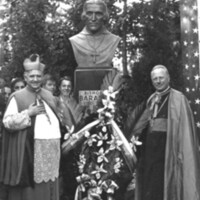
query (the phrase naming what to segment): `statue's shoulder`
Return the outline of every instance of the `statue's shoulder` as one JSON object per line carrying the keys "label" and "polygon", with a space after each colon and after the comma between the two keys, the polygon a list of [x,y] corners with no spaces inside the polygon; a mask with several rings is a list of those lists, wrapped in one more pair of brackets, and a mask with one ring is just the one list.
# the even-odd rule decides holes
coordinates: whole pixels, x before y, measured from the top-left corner
{"label": "statue's shoulder", "polygon": [[74,35],[69,38],[70,41],[76,41],[82,39],[80,40],[85,39],[85,37],[86,37],[84,33],[85,31],[85,29],[82,30],[82,31]]}
{"label": "statue's shoulder", "polygon": [[119,36],[114,34],[110,32],[108,33],[110,33],[109,36],[110,38],[114,40],[119,41],[121,40],[121,36],[120,38]]}
{"label": "statue's shoulder", "polygon": [[83,35],[79,33],[75,35],[70,37],[69,40],[71,41],[75,41],[80,38],[84,36]]}
{"label": "statue's shoulder", "polygon": [[112,33],[108,31],[105,33],[104,42],[106,45],[107,43],[107,46],[113,45],[117,45],[121,39],[119,36]]}
{"label": "statue's shoulder", "polygon": [[108,43],[118,43],[121,39],[119,36],[114,34],[109,31],[110,30],[105,29],[103,33],[101,34],[104,35],[105,42]]}

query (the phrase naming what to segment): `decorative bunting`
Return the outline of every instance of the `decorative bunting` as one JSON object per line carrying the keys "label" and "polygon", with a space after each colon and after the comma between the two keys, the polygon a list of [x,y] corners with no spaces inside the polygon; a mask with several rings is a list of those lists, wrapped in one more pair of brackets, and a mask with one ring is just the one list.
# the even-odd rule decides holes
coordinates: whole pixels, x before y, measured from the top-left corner
{"label": "decorative bunting", "polygon": [[199,52],[199,26],[198,21],[200,21],[198,16],[199,12],[199,8],[198,1],[200,0],[181,0],[180,2],[181,20],[181,28],[182,50],[182,58],[184,70],[185,84],[185,91],[184,91],[189,101],[194,115],[196,126],[199,135],[200,133],[200,75]]}

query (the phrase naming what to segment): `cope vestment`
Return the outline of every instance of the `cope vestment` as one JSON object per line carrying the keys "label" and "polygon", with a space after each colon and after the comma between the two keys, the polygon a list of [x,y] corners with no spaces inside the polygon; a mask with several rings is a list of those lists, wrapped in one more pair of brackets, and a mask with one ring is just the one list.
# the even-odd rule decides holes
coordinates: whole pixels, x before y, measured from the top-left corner
{"label": "cope vestment", "polygon": [[[13,94],[10,99],[4,116],[4,124],[6,128],[3,133],[3,143],[1,167],[1,180],[4,184],[9,186],[9,200],[46,200],[44,199],[59,200],[58,176],[59,174],[60,150],[60,132],[59,121],[55,113],[56,111],[56,102],[53,96],[47,90],[41,89],[37,93],[33,91],[27,87]],[[28,107],[35,102],[38,97],[44,105],[46,112],[42,114],[29,118],[27,112]],[[12,110],[16,110],[16,114],[15,111],[12,115]]]}
{"label": "cope vestment", "polygon": [[[171,88],[169,95],[167,113],[167,123],[166,140],[164,143],[165,147],[164,151],[164,158],[163,191],[163,196],[161,200],[200,200],[200,165],[199,144],[195,129],[194,121],[191,109],[187,100],[185,96],[180,92]],[[142,176],[140,168],[139,170],[140,165],[139,164],[136,174],[136,200],[146,200],[142,195]],[[146,108],[141,116],[141,118],[145,124],[145,120],[149,123],[149,116]],[[136,132],[132,134],[141,134]],[[148,152],[148,149],[144,150]]]}
{"label": "cope vestment", "polygon": [[86,67],[84,68],[91,67],[101,67],[110,68],[114,54],[120,40],[120,37],[113,34],[104,28],[100,33],[92,35],[92,34],[88,32],[86,28],[84,28],[81,32],[76,35],[72,36],[70,39],[75,57],[77,64],[78,62],[78,67]]}
{"label": "cope vestment", "polygon": [[164,174],[165,147],[166,145],[167,125],[166,127],[167,121],[167,109],[169,94],[169,89],[168,92],[160,97],[158,104],[158,109],[156,114],[149,125],[148,130],[144,133],[142,142],[143,144],[140,150],[140,157],[138,165],[138,172],[140,175],[139,177],[141,185],[141,199],[148,200],[159,200],[163,199]]}

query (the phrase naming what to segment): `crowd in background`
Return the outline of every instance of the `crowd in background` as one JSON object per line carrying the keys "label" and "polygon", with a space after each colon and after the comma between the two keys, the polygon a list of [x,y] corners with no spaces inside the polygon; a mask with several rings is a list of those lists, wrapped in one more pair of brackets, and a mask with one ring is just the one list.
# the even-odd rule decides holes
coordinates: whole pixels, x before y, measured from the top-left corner
{"label": "crowd in background", "polygon": [[[76,103],[76,101],[73,97],[72,87],[72,81],[71,77],[67,76],[61,77],[58,81],[53,75],[49,74],[45,74],[43,78],[42,85],[42,87],[50,92],[59,100],[60,104],[62,104],[66,107],[70,105],[68,104],[72,101]],[[24,79],[20,77],[13,78],[10,82],[6,82],[3,78],[0,77],[0,148],[1,150],[2,142],[2,131],[3,125],[2,121],[6,106],[8,102],[9,98],[12,94],[13,93],[26,87],[26,83]],[[1,185],[0,188],[0,199],[2,199],[6,200],[7,198],[7,191],[5,186]],[[64,125],[65,123],[69,124],[69,119],[65,119],[62,115]],[[63,178],[61,184],[63,185],[64,183]],[[75,191],[71,192],[74,193]],[[1,157],[1,152],[0,155]],[[62,193],[62,189],[61,192]]]}
{"label": "crowd in background", "polygon": [[[72,94],[72,81],[71,77],[65,76],[59,79],[58,81],[53,75],[49,74],[45,74],[43,80],[43,85],[42,83],[43,88],[49,91],[54,95],[59,97],[63,101],[69,102],[73,95]],[[2,117],[5,107],[10,95],[14,92],[18,90],[23,89],[26,85],[26,83],[24,79],[20,77],[13,78],[10,82],[6,82],[1,76],[0,78],[0,116]]]}

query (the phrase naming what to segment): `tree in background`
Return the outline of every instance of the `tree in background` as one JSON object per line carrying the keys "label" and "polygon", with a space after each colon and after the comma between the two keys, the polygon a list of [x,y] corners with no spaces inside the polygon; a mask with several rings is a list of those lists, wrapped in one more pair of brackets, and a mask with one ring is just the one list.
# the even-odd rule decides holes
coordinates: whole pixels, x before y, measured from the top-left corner
{"label": "tree in background", "polygon": [[[152,91],[150,80],[150,72],[152,67],[156,64],[163,64],[167,66],[171,75],[172,83],[177,89],[181,89],[182,83],[181,55],[180,44],[180,25],[179,2],[176,0],[156,0],[135,2],[111,0],[107,2],[110,12],[110,19],[107,25],[110,31],[118,35],[123,38],[119,50],[118,57],[124,57],[126,51],[128,65],[132,68],[132,75],[129,79],[121,97],[118,102],[125,114],[130,106],[133,107],[139,102],[147,97]],[[44,63],[47,65],[47,72],[52,73],[58,77],[61,75],[72,75],[76,66],[68,39],[71,36],[77,33],[84,27],[80,17],[85,0],[62,0],[58,1],[52,0],[6,0],[11,9],[7,16],[8,20],[5,26],[5,40],[7,45],[5,47],[5,66],[3,72],[12,78],[15,76],[22,76],[23,72],[23,59],[33,53],[37,53],[41,55]],[[116,6],[117,1],[122,6]]]}
{"label": "tree in background", "polygon": [[6,49],[7,49],[5,56],[6,66],[7,71],[12,72],[9,73],[11,77],[16,76],[22,76],[23,72],[23,67],[22,65],[24,58],[28,56],[33,53],[37,53],[41,56],[43,61],[47,66],[47,72],[57,75],[68,68],[68,73],[71,73],[70,69],[72,68],[73,64],[71,60],[71,56],[72,52],[68,52],[69,46],[68,38],[70,34],[73,34],[73,27],[72,29],[69,22],[67,19],[62,13],[60,14],[56,11],[59,5],[57,1],[51,2],[47,0],[32,0],[28,1],[24,0],[20,1],[21,0],[12,0],[7,2],[10,6],[10,11],[7,23],[5,32],[6,34],[5,39],[7,43]]}
{"label": "tree in background", "polygon": [[128,33],[133,33],[133,40],[127,44],[127,51],[130,52],[130,65],[132,65],[132,76],[129,80],[125,88],[122,92],[121,98],[119,100],[119,108],[122,112],[123,117],[127,116],[128,109],[133,108],[139,103],[144,100],[153,92],[153,88],[151,84],[150,72],[153,67],[158,64],[162,64],[168,67],[171,78],[171,85],[177,89],[182,90],[183,82],[183,74],[181,66],[180,30],[180,23],[179,2],[172,0],[170,1],[158,0],[148,2],[134,3],[131,9],[129,7],[127,18],[128,18],[127,29]]}

